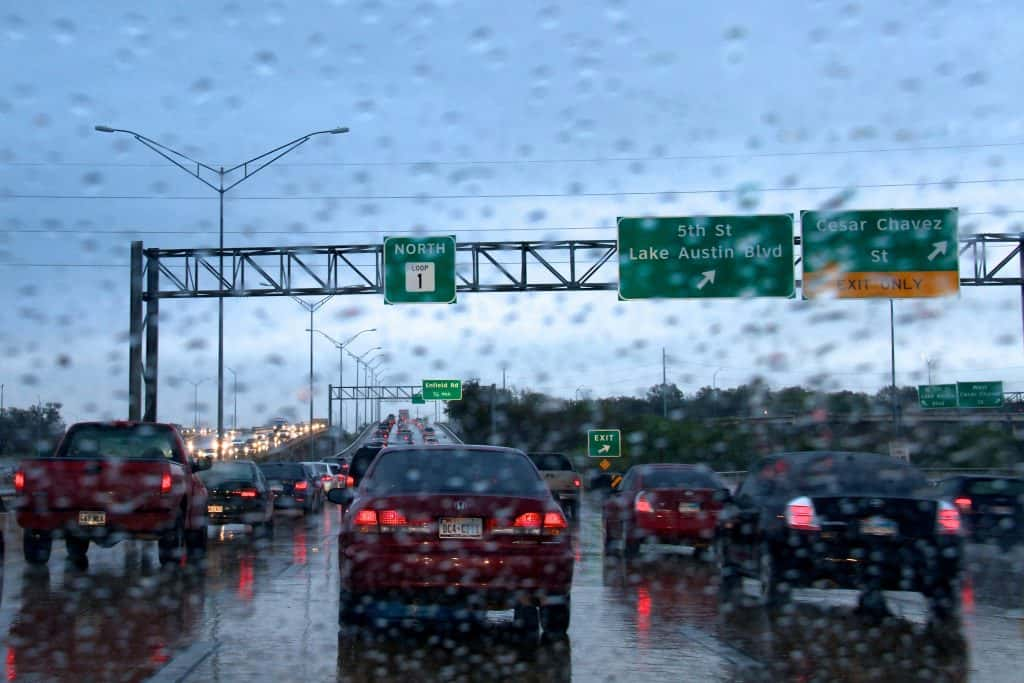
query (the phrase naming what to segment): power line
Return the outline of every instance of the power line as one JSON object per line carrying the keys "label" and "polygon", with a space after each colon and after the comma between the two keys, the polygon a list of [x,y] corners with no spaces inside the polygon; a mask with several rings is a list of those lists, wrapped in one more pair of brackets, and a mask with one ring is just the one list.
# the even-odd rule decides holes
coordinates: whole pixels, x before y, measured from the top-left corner
{"label": "power line", "polygon": [[[642,197],[678,195],[730,194],[743,191],[742,187],[724,188],[674,189],[651,191],[563,192],[535,193],[432,194],[428,193],[379,195],[257,195],[235,196],[233,200],[257,201],[318,200],[357,201],[408,200],[418,201],[472,199],[542,199],[575,198]],[[934,186],[1023,183],[1023,177],[945,180],[887,183],[806,186],[752,187],[750,192],[763,193],[810,192],[821,191],[845,191],[857,189],[895,189]],[[157,195],[153,194],[115,195],[37,194],[5,193],[0,195],[0,200],[18,199],[23,200],[212,200],[210,195]]]}
{"label": "power line", "polygon": [[[1024,146],[1024,141],[997,142],[863,148],[776,151],[754,151],[675,155],[608,156],[527,159],[486,159],[448,160],[426,159],[401,161],[282,162],[277,167],[360,167],[522,165],[657,162],[765,158],[782,158],[938,151],[950,151],[970,149],[992,149]],[[54,161],[0,162],[0,167],[71,167],[150,168],[170,167],[169,163]]]}

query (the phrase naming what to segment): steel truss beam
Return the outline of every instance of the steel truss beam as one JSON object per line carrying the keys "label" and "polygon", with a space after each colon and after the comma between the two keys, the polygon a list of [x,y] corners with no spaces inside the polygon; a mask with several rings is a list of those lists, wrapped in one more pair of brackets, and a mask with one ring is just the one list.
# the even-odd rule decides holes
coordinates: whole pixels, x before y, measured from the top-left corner
{"label": "steel truss beam", "polygon": [[392,401],[411,401],[413,394],[421,391],[421,385],[361,386],[348,386],[340,387],[336,385],[330,385],[330,401],[339,400],[369,400]]}
{"label": "steel truss beam", "polygon": [[[235,247],[220,249],[142,249],[142,242],[133,242],[131,266],[129,389],[129,418],[143,414],[145,420],[157,420],[157,367],[159,299],[232,297],[313,296],[383,294],[383,244],[288,247]],[[617,241],[613,239],[575,240],[458,243],[456,268],[457,292],[617,291]],[[1024,234],[983,234],[962,236],[959,241],[961,286],[1016,286],[1021,288],[1023,317],[1024,308]],[[139,410],[145,385],[145,412]],[[221,254],[225,265],[223,272],[218,268]],[[796,264],[803,258],[797,251]],[[793,242],[799,248],[799,236]]]}

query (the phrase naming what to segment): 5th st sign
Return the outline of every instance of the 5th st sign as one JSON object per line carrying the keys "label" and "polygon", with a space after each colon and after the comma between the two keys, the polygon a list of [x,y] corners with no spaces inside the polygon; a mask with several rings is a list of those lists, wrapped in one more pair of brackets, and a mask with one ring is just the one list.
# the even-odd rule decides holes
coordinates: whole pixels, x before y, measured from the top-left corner
{"label": "5th st sign", "polygon": [[619,296],[621,300],[665,298],[794,297],[793,219],[791,215],[755,215],[751,216],[713,216],[618,218]]}

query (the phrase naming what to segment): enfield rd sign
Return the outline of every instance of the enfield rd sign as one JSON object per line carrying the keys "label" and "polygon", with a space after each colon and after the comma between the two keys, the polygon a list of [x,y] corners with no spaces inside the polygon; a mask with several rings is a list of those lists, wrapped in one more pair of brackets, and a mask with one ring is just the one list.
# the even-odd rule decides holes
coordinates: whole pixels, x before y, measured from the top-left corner
{"label": "enfield rd sign", "polygon": [[803,257],[803,294],[805,298],[911,298],[953,295],[959,291],[958,212],[956,208],[855,211],[801,211]]}
{"label": "enfield rd sign", "polygon": [[617,429],[588,430],[588,456],[598,458],[612,458],[621,457],[621,431]]}
{"label": "enfield rd sign", "polygon": [[389,237],[384,239],[383,254],[385,303],[454,303],[456,299],[456,282],[455,271],[456,243],[454,236],[416,238],[404,237]]}
{"label": "enfield rd sign", "polygon": [[659,298],[793,297],[794,293],[793,222],[792,215],[757,215],[753,216],[715,216],[618,218],[619,296],[621,300]]}
{"label": "enfield rd sign", "polygon": [[422,396],[424,400],[462,401],[462,385],[461,380],[436,380],[424,379],[422,382]]}

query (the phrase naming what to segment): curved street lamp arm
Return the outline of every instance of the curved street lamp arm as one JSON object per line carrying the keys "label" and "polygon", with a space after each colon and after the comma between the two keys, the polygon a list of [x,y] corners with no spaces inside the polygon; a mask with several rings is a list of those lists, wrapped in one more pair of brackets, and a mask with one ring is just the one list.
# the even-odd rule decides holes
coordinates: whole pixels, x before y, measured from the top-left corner
{"label": "curved street lamp arm", "polygon": [[[311,132],[234,166],[224,170],[225,175],[241,169],[243,172],[243,176],[226,187],[225,191],[229,190],[271,164],[309,141],[312,137],[323,134],[334,134],[347,132],[349,128],[339,127],[334,129]],[[250,171],[249,166],[259,162],[255,169]]]}
{"label": "curved street lamp arm", "polygon": [[[197,160],[181,152],[156,141],[135,131],[98,125],[93,128],[99,132],[112,133],[122,133],[133,136],[136,140],[198,180],[217,192],[222,191],[219,187],[203,178],[201,174],[202,169],[219,174],[218,169]],[[180,161],[180,159],[186,160],[195,166],[194,169]]]}

